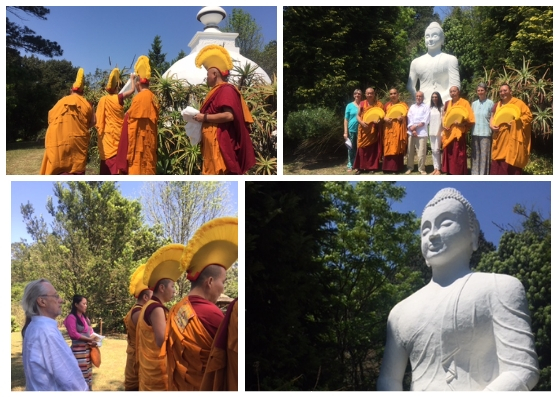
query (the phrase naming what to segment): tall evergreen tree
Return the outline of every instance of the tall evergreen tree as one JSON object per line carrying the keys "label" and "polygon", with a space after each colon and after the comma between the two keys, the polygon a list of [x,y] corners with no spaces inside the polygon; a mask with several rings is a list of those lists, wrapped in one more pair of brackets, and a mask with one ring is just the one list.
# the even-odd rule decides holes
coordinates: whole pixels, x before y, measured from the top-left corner
{"label": "tall evergreen tree", "polygon": [[[58,43],[48,40],[37,34],[26,26],[20,26],[6,17],[6,37],[7,57],[19,55],[20,49],[30,53],[39,54],[47,57],[60,56],[63,54],[63,50]],[[48,8],[40,6],[8,6],[5,10],[20,19],[23,19],[21,14],[38,18],[45,21],[50,11]]]}
{"label": "tall evergreen tree", "polygon": [[148,52],[148,58],[150,59],[150,63],[151,67],[161,74],[168,70],[170,66],[168,62],[166,62],[166,53],[162,53],[162,41],[160,36],[156,35],[152,43],[151,48]]}

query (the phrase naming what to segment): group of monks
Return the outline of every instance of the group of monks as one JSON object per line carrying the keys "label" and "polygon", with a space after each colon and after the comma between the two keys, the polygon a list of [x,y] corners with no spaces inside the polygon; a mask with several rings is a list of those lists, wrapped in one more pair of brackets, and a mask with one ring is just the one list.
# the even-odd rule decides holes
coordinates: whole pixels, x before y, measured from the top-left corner
{"label": "group of monks", "polygon": [[[229,306],[225,316],[215,304],[223,291],[227,269],[237,260],[237,218],[218,218],[203,225],[193,237],[187,246],[172,244],[162,247],[152,255],[146,264],[140,266],[131,277],[130,292],[136,297],[136,302],[124,319],[127,330],[128,347],[125,374],[125,391],[183,391],[214,390],[233,391],[238,389],[238,307],[236,298]],[[186,271],[191,284],[191,292],[169,310],[164,304],[172,300],[175,294],[174,283]]]}
{"label": "group of monks", "polygon": [[[47,133],[45,139],[45,151],[40,174],[55,175],[85,175],[90,137],[89,128],[97,127],[101,175],[156,175],[157,166],[158,124],[160,107],[157,98],[150,89],[151,70],[148,57],[141,55],[138,60],[130,77],[132,83],[128,90],[119,92],[121,81],[118,67],[111,72],[106,88],[107,94],[100,99],[95,113],[92,106],[83,96],[85,78],[83,69],[79,69],[76,80],[69,95],[61,99],[49,112]],[[226,49],[217,45],[208,45],[201,50],[196,58],[196,67],[207,69],[207,82],[211,89],[204,101],[199,113],[193,118],[202,123],[201,148],[203,159],[202,174],[245,174],[256,162],[248,126],[253,120],[247,105],[238,89],[226,81],[233,66],[232,60]],[[135,93],[129,110],[124,115],[124,100]]]}
{"label": "group of monks", "polygon": [[[397,105],[409,110],[408,105],[399,99],[398,89],[394,88],[389,90],[390,100],[384,105],[378,101],[373,88],[367,88],[366,93],[366,100],[360,103],[357,118],[358,123],[357,150],[353,166],[359,175],[360,170],[379,171],[382,160],[382,172],[397,173],[402,171],[408,146],[407,119],[405,114],[395,118],[384,117],[375,122],[365,123],[362,118],[366,111],[373,107],[381,107],[387,115],[391,107]],[[502,174],[519,175],[528,162],[531,143],[531,127],[532,115],[527,105],[522,101],[512,96],[510,86],[505,84],[499,88],[500,101],[494,105],[490,122],[492,132],[491,174],[497,175]],[[443,158],[442,160],[443,172],[452,175],[467,175],[467,158],[466,137],[475,121],[474,113],[468,101],[460,97],[460,89],[454,85],[450,90],[451,100],[447,101],[444,107],[444,113],[450,112],[453,107],[461,108],[468,116],[443,128],[442,137]],[[502,107],[510,104],[518,108],[520,116],[509,122],[494,125],[494,115]]]}

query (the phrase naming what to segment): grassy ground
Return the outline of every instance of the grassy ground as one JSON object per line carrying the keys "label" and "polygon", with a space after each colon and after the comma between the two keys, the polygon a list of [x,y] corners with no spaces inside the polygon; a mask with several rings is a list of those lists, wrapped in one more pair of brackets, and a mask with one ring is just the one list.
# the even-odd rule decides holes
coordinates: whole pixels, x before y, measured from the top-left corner
{"label": "grassy ground", "polygon": [[[92,387],[94,391],[124,391],[124,372],[126,361],[126,351],[127,343],[124,335],[112,335],[104,339],[100,349],[102,358],[100,368],[93,367],[93,383]],[[15,332],[11,334],[11,391],[20,391],[25,390],[25,378],[22,361],[22,340],[20,332]],[[70,341],[67,336],[66,332],[61,330],[70,345]]]}
{"label": "grassy ground", "polygon": [[[326,156],[316,159],[306,159],[302,160],[291,157],[284,157],[284,175],[354,175],[356,171],[347,172],[347,155],[339,155],[335,156]],[[434,169],[432,163],[432,157],[429,153],[426,158],[426,171],[429,175]],[[415,166],[411,175],[416,175],[421,176],[418,170],[417,161],[417,156],[415,159]],[[359,176],[366,175],[394,175],[392,174],[385,174],[381,171],[373,174],[369,173],[363,173]],[[470,166],[470,160],[468,160],[468,166]],[[431,177],[436,178],[436,176],[432,176]]]}
{"label": "grassy ground", "polygon": [[[6,175],[38,175],[40,171],[42,161],[44,154],[44,141],[20,142],[7,144],[6,153]],[[90,164],[86,168],[86,174],[91,175],[99,175],[99,168]]]}

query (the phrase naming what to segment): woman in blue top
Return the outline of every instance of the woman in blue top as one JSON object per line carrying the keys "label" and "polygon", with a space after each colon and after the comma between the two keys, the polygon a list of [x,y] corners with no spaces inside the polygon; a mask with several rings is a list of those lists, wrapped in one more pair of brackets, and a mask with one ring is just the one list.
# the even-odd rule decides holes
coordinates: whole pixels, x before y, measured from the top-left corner
{"label": "woman in blue top", "polygon": [[362,90],[356,89],[353,94],[354,101],[346,106],[344,122],[344,140],[349,138],[351,142],[351,149],[348,148],[348,157],[347,172],[351,172],[357,149],[357,140],[358,126],[357,116],[359,109],[359,105],[361,101],[362,95]]}
{"label": "woman in blue top", "polygon": [[491,116],[491,112],[495,102],[487,98],[487,86],[484,82],[477,85],[477,94],[479,99],[473,102],[471,106],[475,117],[475,123],[472,129],[471,166],[471,175],[490,175],[491,156],[492,134],[489,123]]}

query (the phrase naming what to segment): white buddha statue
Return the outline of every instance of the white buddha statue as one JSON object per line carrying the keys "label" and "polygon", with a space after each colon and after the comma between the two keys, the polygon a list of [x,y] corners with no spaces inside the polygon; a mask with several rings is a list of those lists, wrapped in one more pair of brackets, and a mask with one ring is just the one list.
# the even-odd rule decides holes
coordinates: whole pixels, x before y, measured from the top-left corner
{"label": "white buddha statue", "polygon": [[469,266],[470,257],[478,246],[479,224],[470,203],[455,189],[442,189],[425,207],[421,222],[421,249],[427,265],[432,268],[432,280],[424,287],[396,305],[390,312],[387,328],[387,340],[379,378],[377,384],[378,390],[403,390],[402,382],[409,359],[412,372],[411,390],[467,391],[474,390],[531,390],[538,382],[539,372],[526,296],[522,284],[515,278],[507,275],[471,272]]}
{"label": "white buddha statue", "polygon": [[457,58],[452,55],[442,52],[441,48],[444,42],[444,33],[440,25],[436,22],[432,22],[427,28],[425,32],[425,42],[428,52],[412,61],[408,81],[407,88],[410,93],[412,98],[415,98],[417,79],[421,83],[419,88],[424,94],[424,102],[429,104],[433,92],[440,92],[443,102],[450,100],[449,88],[453,86],[460,88],[460,78]]}

